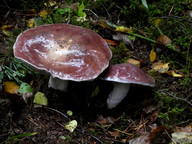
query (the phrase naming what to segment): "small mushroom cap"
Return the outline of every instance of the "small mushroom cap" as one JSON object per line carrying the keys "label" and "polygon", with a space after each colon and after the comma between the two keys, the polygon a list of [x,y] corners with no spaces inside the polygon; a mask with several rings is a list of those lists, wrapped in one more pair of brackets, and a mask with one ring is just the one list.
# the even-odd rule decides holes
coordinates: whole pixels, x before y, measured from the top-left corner
{"label": "small mushroom cap", "polygon": [[111,59],[112,55],[111,51],[107,44],[103,39],[103,38],[93,31],[85,28],[68,24],[50,24],[36,27],[25,31],[18,36],[13,48],[15,57],[24,61],[37,69],[46,71],[50,73],[52,77],[56,77],[63,80],[69,80],[80,81],[91,80],[95,78],[100,74],[107,68],[109,63],[109,59]]}
{"label": "small mushroom cap", "polygon": [[132,64],[128,63],[124,63],[122,64],[118,64],[109,66],[104,72],[104,73],[101,74],[101,78],[105,80],[110,81],[121,83],[128,83],[144,85],[153,87],[154,85],[155,87],[155,79],[149,75],[140,68]]}

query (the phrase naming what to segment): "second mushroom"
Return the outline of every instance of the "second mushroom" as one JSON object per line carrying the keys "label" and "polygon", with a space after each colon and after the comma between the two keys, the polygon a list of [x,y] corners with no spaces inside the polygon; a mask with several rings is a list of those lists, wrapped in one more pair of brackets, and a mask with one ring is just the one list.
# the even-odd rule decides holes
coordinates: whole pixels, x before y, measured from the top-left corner
{"label": "second mushroom", "polygon": [[107,81],[111,81],[114,82],[114,88],[110,93],[107,100],[107,105],[109,109],[115,108],[122,100],[126,97],[129,90],[130,84],[137,84],[141,85],[150,86],[152,87],[155,86],[155,82],[154,78],[149,75],[140,68],[132,64],[128,63],[124,63],[122,64],[118,64],[109,66],[107,70],[101,75],[101,78]]}

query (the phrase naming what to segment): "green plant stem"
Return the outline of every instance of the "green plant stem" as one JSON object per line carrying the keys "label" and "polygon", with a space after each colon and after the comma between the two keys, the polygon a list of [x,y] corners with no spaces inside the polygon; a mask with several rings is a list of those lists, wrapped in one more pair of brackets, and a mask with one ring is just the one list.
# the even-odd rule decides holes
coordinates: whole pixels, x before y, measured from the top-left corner
{"label": "green plant stem", "polygon": [[156,27],[157,29],[162,36],[163,34],[159,27],[157,25]]}
{"label": "green plant stem", "polygon": [[156,43],[156,41],[152,39],[148,38],[138,34],[129,32],[125,32],[127,33],[134,36],[144,39],[150,41],[154,43]]}

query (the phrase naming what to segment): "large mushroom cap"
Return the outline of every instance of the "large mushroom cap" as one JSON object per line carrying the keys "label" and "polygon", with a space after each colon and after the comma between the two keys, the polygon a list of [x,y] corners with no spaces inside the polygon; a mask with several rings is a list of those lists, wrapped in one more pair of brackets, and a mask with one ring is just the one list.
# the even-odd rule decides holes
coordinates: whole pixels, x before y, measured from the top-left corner
{"label": "large mushroom cap", "polygon": [[16,41],[14,45],[14,53],[15,57],[24,61],[36,68],[42,70],[49,72],[52,76],[64,80],[72,80],[77,81],[90,80],[95,78],[101,73],[108,67],[109,60],[112,56],[111,50],[101,36],[94,32],[90,30],[81,27],[68,24],[52,24],[50,25],[45,25],[30,29],[25,31],[18,36]]}
{"label": "large mushroom cap", "polygon": [[154,78],[149,75],[143,71],[143,70],[136,66],[132,64],[128,63],[124,63],[122,64],[118,64],[109,66],[105,72],[101,75],[101,78],[108,81],[112,81],[120,83],[128,83],[144,85],[153,87],[155,85],[155,81]]}

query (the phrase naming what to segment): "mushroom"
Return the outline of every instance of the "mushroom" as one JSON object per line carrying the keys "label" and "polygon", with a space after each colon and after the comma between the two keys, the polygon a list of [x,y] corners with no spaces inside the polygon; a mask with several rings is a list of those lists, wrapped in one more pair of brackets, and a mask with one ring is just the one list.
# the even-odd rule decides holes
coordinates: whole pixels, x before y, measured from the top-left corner
{"label": "mushroom", "polygon": [[14,56],[19,59],[27,63],[37,69],[50,73],[49,87],[63,91],[66,91],[68,82],[68,80],[79,81],[83,81],[92,80],[99,76],[108,66],[110,60],[112,56],[111,51],[104,39],[99,35],[93,31],[85,28],[68,24],[50,24],[36,27],[25,31],[18,36],[15,43],[13,47],[14,51]]}
{"label": "mushroom", "polygon": [[155,86],[155,82],[154,78],[149,75],[143,71],[143,70],[136,66],[132,64],[128,63],[124,63],[122,64],[118,64],[109,66],[101,75],[100,77],[105,80],[114,82],[114,88],[110,93],[107,100],[107,105],[109,109],[111,109],[115,107],[126,97],[130,87],[130,84],[138,84],[147,86],[151,86],[151,87]]}

